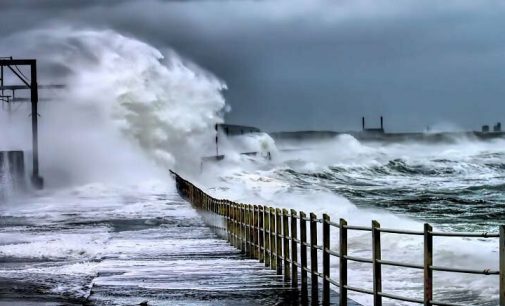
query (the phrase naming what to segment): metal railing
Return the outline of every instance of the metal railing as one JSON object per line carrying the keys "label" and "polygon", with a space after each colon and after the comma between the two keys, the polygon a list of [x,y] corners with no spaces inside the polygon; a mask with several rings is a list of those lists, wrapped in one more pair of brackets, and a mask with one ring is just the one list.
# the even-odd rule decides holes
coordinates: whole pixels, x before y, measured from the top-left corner
{"label": "metal railing", "polygon": [[[318,298],[320,281],[322,285],[322,301],[324,305],[330,302],[330,284],[339,287],[339,303],[343,306],[347,305],[349,291],[373,295],[373,305],[382,305],[383,298],[427,305],[454,306],[464,306],[433,299],[433,271],[487,275],[499,275],[499,305],[505,306],[505,226],[500,226],[499,233],[464,233],[434,232],[431,225],[425,223],[423,231],[402,230],[382,228],[377,221],[373,221],[370,227],[348,225],[345,219],[340,219],[338,223],[331,221],[330,216],[324,213],[320,220],[313,212],[307,217],[305,213],[259,205],[237,203],[227,200],[213,198],[191,183],[171,171],[175,178],[178,192],[196,208],[219,215],[223,218],[223,226],[217,226],[218,231],[234,246],[242,251],[249,257],[257,259],[281,275],[296,288],[300,285],[302,292],[307,292],[310,283],[312,297]],[[484,269],[480,270],[437,266],[433,265],[433,237],[499,238],[499,270]],[[424,261],[422,265],[385,260],[381,256],[381,233],[422,236],[424,240]],[[403,296],[384,292],[382,288],[382,266],[391,266],[422,270],[424,275],[423,290],[423,299]],[[348,270],[347,265],[349,261],[371,264],[373,273],[373,290],[348,285]],[[366,231],[372,234],[372,259],[348,255],[348,231]],[[339,228],[339,236],[338,251],[330,248],[331,228]],[[330,267],[330,258],[338,258],[339,264],[338,279],[332,278]],[[322,224],[322,245],[318,243],[318,224]],[[318,252],[322,252],[322,271],[318,270]]]}

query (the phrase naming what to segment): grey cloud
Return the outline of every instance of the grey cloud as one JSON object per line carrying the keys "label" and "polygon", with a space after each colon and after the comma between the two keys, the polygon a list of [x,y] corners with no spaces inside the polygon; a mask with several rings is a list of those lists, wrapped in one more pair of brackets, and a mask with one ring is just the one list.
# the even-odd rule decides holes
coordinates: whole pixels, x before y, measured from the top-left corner
{"label": "grey cloud", "polygon": [[505,105],[502,101],[505,94],[505,39],[505,6],[499,1],[397,1],[387,0],[323,1],[149,1],[3,1],[0,13],[0,35],[51,24],[69,24],[113,29],[142,39],[160,48],[171,47],[214,73],[230,85],[226,96],[233,109],[227,119],[234,122],[257,125],[267,130],[290,129],[341,129],[358,128],[360,115],[375,116],[385,115],[387,127],[396,130],[416,130],[434,122],[449,121],[466,128],[477,128],[482,123],[505,119]]}

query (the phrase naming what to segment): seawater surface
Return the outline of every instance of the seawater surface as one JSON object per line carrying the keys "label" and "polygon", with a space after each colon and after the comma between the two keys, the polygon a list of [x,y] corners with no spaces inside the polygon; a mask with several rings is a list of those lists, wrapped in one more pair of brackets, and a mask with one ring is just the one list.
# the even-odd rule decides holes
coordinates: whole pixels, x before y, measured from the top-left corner
{"label": "seawater surface", "polygon": [[[422,231],[424,222],[432,224],[436,231],[479,232],[497,232],[499,225],[505,224],[504,202],[505,154],[505,141],[500,139],[485,141],[474,139],[457,139],[442,143],[407,143],[361,142],[346,134],[332,139],[317,141],[277,141],[273,160],[264,162],[242,158],[239,163],[230,161],[227,166],[208,166],[208,172],[201,180],[211,194],[241,202],[269,205],[318,213],[328,213],[334,221],[344,217],[350,224],[370,226],[372,220],[377,220],[382,227]],[[479,239],[436,237],[434,241],[434,265],[475,269],[498,270],[498,239]],[[434,272],[435,299],[467,305],[498,305],[498,277],[438,272]],[[383,259],[423,265],[423,237],[382,234]],[[385,292],[422,299],[423,278],[422,270],[417,270],[383,266],[383,284]],[[349,252],[356,256],[371,258],[371,234],[367,232],[349,232]],[[357,263],[349,263],[351,284],[370,289],[372,285],[371,265]],[[372,303],[371,296],[351,294],[356,300],[367,305]],[[332,248],[338,250],[338,229],[332,232]],[[385,299],[385,304],[409,304]],[[331,264],[338,272],[338,262]],[[217,182],[209,177],[220,177]]]}

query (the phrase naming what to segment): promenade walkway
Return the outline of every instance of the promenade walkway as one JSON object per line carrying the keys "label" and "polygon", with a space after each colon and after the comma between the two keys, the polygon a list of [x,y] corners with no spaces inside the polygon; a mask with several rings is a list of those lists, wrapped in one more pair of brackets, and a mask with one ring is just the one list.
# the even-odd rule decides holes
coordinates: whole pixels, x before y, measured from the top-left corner
{"label": "promenade walkway", "polygon": [[163,217],[163,231],[152,232],[149,227],[142,230],[119,232],[109,242],[118,246],[113,249],[122,251],[110,254],[99,264],[97,276],[94,280],[88,302],[92,304],[123,305],[138,305],[146,302],[150,305],[267,305],[298,304],[298,293],[289,288],[289,284],[284,283],[281,276],[276,275],[274,271],[267,269],[255,260],[247,259],[225,241],[217,237],[204,223],[201,217],[184,201],[174,194],[165,204],[170,208]]}
{"label": "promenade walkway", "polygon": [[0,306],[9,305],[228,305],[298,305],[303,304],[298,291],[294,289],[272,270],[253,259],[249,259],[226,241],[220,238],[204,222],[201,215],[176,193],[175,187],[163,184],[154,188],[149,187],[135,188],[95,185],[54,192],[49,192],[25,199],[11,205],[0,206]]}

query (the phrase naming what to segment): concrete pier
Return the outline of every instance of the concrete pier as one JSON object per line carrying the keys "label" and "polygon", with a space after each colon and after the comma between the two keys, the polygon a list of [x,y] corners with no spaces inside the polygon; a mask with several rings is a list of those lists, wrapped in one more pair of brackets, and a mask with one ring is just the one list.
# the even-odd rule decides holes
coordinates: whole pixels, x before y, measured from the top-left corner
{"label": "concrete pier", "polygon": [[[157,191],[151,193],[139,192],[129,188],[115,190],[91,186],[34,199],[8,207],[0,207],[0,305],[282,305],[299,305],[298,294],[282,277],[255,260],[248,259],[236,249],[220,238],[205,224],[201,216],[174,192]],[[167,187],[174,183],[168,180]]]}
{"label": "concrete pier", "polygon": [[[225,241],[216,236],[197,214],[191,214],[191,217],[164,216],[171,224],[166,226],[163,235],[159,237],[152,237],[149,231],[138,231],[127,239],[135,241],[135,246],[125,247],[121,254],[111,254],[101,262],[97,276],[94,280],[90,295],[87,301],[92,304],[122,305],[130,303],[136,305],[147,301],[149,305],[264,305],[296,304],[297,294],[281,277],[255,260],[248,259]],[[189,204],[175,197],[170,205],[175,212],[186,210]],[[123,244],[120,233],[110,243]],[[123,260],[128,257],[128,261]]]}

